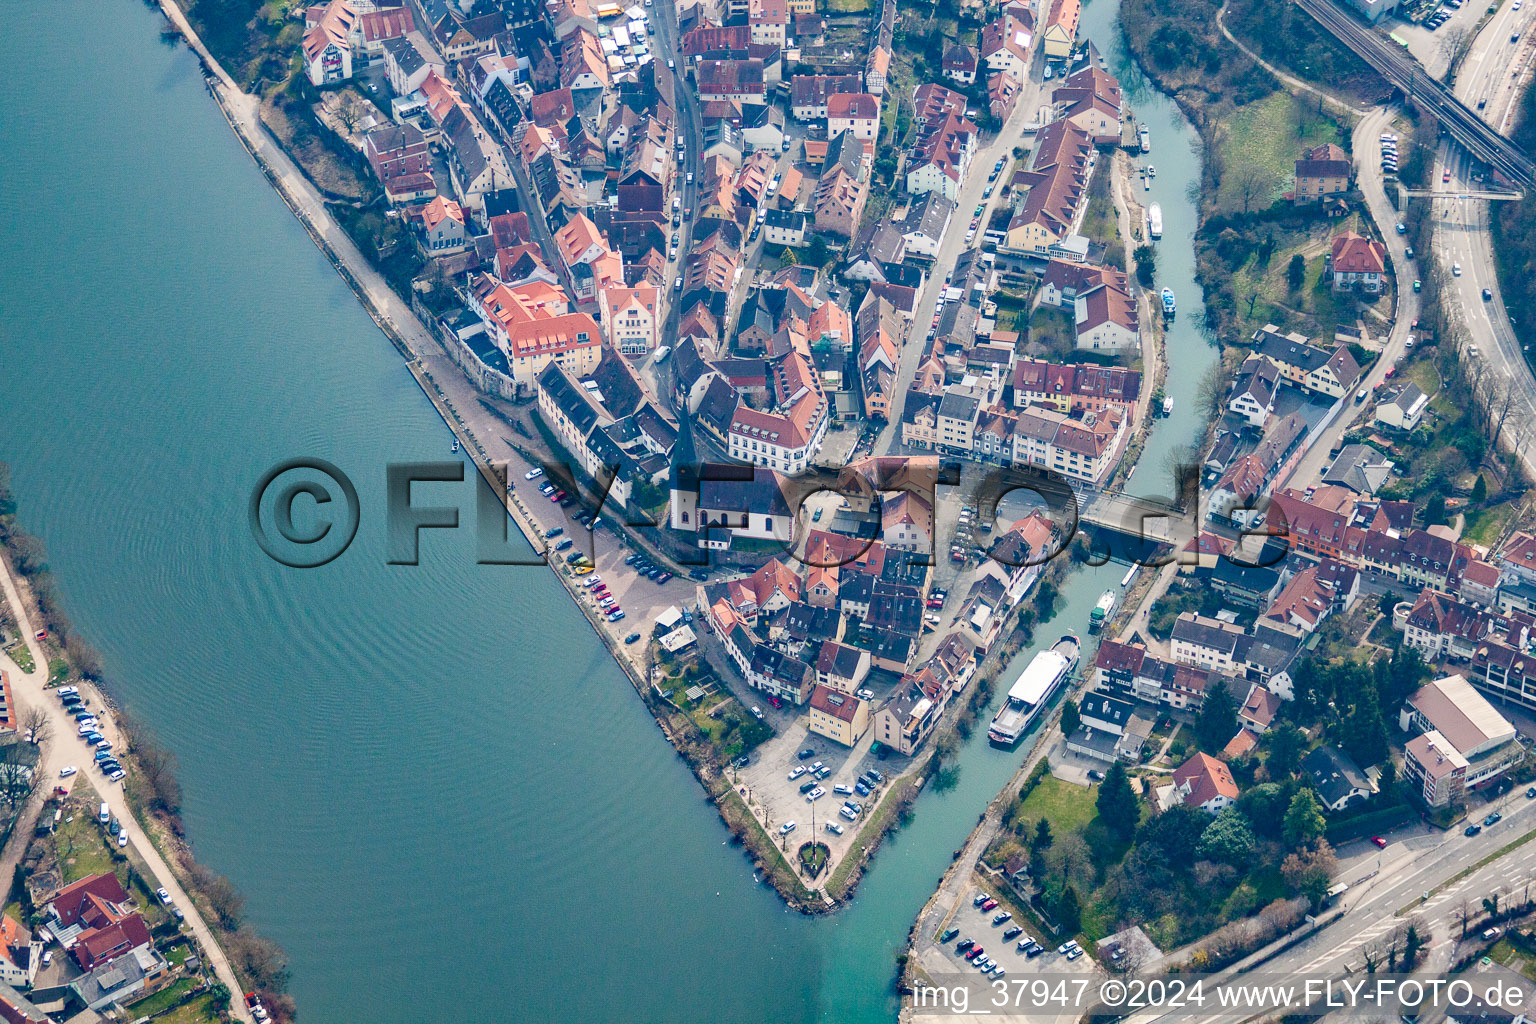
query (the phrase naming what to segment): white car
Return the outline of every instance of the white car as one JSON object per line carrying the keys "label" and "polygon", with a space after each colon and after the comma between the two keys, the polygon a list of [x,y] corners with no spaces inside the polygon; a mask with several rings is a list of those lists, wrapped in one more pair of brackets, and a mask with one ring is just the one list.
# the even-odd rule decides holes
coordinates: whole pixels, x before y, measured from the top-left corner
{"label": "white car", "polygon": [[787,777],[789,781],[794,781],[806,773],[807,770],[805,766],[799,765],[789,772]]}
{"label": "white car", "polygon": [[77,734],[83,736],[91,732],[96,731],[96,723],[94,719],[91,719],[83,721],[78,728]]}
{"label": "white car", "polygon": [[1461,266],[1459,262],[1453,262],[1452,271],[1453,275],[1459,277],[1461,274]]}
{"label": "white car", "polygon": [[119,848],[123,848],[127,846],[128,842],[128,834],[125,829],[119,831],[117,844]]}
{"label": "white car", "polygon": [[59,776],[62,778],[67,778],[77,773],[77,767],[73,766],[66,766],[60,769]]}
{"label": "white car", "polygon": [[525,480],[533,480],[543,475],[544,471],[541,467],[535,467],[525,473]]}
{"label": "white car", "polygon": [[165,905],[169,905],[172,901],[171,897],[167,889],[160,887],[155,890],[156,897]]}
{"label": "white car", "polygon": [[826,791],[823,787],[817,786],[805,795],[807,802],[813,802],[819,799],[825,795]]}
{"label": "white car", "polygon": [[795,822],[791,821],[786,821],[778,830],[780,835],[786,835],[793,831],[797,827]]}

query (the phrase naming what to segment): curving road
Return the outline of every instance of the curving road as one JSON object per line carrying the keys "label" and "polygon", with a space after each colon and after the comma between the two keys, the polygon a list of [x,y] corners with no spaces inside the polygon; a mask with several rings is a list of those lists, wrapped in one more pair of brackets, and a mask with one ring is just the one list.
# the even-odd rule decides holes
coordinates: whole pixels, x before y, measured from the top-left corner
{"label": "curving road", "polygon": [[[1536,476],[1536,454],[1528,445],[1536,425],[1536,382],[1513,331],[1499,291],[1489,227],[1490,205],[1483,201],[1437,200],[1434,204],[1436,248],[1448,281],[1446,300],[1459,308],[1484,371],[1483,390],[1512,393],[1503,423],[1503,441],[1514,449],[1528,475]],[[1487,23],[1461,66],[1453,91],[1468,107],[1484,104],[1479,112],[1496,131],[1506,131],[1513,119],[1521,89],[1530,79],[1527,71],[1532,55],[1531,10],[1517,10],[1508,2]],[[1442,179],[1449,170],[1452,185],[1475,186],[1473,161],[1458,147],[1442,141],[1435,170]],[[1494,407],[1503,408],[1504,400],[1495,400]]]}

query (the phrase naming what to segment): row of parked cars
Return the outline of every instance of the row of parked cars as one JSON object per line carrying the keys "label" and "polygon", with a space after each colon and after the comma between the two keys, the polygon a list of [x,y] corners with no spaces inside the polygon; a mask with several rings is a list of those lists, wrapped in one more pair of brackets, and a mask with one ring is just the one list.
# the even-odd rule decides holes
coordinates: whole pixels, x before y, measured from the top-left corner
{"label": "row of parked cars", "polygon": [[625,564],[633,567],[635,571],[660,585],[664,584],[674,578],[673,574],[655,565],[648,556],[640,553],[632,553],[624,558]]}
{"label": "row of parked cars", "polygon": [[[64,686],[56,691],[65,710],[73,716],[77,723],[78,734],[96,749],[95,760],[97,766],[110,781],[120,781],[127,776],[122,766],[111,752],[112,744],[98,729],[98,718],[76,686]],[[60,771],[61,778],[73,775],[77,769],[73,766],[67,766]]]}

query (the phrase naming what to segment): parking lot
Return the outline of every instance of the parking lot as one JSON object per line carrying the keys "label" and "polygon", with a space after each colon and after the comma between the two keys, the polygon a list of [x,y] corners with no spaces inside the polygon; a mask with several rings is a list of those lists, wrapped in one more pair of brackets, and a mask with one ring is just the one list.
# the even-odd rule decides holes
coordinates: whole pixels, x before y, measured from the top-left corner
{"label": "parking lot", "polygon": [[[942,958],[946,971],[968,971],[978,977],[993,978],[995,974],[982,975],[956,946],[966,938],[983,947],[983,955],[999,964],[1008,976],[1036,974],[1089,973],[1094,969],[1094,959],[1085,954],[1072,959],[1056,951],[1062,940],[1052,940],[1037,931],[1032,923],[1019,921],[1011,917],[998,925],[993,920],[1008,908],[1002,905],[984,912],[973,901],[986,890],[971,887],[947,926],[959,931],[949,942],[935,944],[934,951]],[[1045,951],[1031,958],[1019,950],[1018,943],[1032,937]],[[1002,936],[1015,925],[1024,928],[1022,933],[1006,940]],[[931,972],[936,966],[930,956],[927,965]]]}
{"label": "parking lot", "polygon": [[[816,782],[826,792],[814,802],[816,838],[830,846],[834,864],[845,854],[865,820],[888,790],[894,778],[910,766],[909,759],[892,757],[882,761],[870,755],[870,734],[855,748],[849,749],[808,731],[802,722],[785,729],[753,752],[749,765],[735,773],[738,789],[747,788],[746,798],[773,835],[784,822],[795,821],[797,828],[789,837],[791,849],[810,839],[813,807],[799,789],[813,778],[809,769],[819,760],[828,773]],[[859,777],[872,767],[884,777],[868,795],[837,793],[835,787],[841,785],[853,790]],[[862,805],[862,813],[852,822],[838,813],[847,799]],[[787,776],[802,764],[808,771],[791,781]],[[827,822],[841,827],[844,833],[839,836],[826,828]],[[806,749],[813,752],[802,758],[799,754]]]}

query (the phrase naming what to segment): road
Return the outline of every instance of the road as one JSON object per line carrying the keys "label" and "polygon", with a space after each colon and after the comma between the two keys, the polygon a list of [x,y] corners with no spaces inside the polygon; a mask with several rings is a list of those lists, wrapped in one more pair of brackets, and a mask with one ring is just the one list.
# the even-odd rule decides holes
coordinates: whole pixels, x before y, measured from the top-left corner
{"label": "road", "polygon": [[1397,286],[1392,325],[1377,360],[1346,398],[1344,407],[1331,425],[1310,441],[1307,452],[1286,482],[1286,486],[1301,487],[1318,484],[1332,460],[1331,451],[1370,405],[1354,402],[1354,393],[1363,387],[1372,393],[1386,378],[1387,373],[1405,353],[1413,322],[1420,316],[1419,295],[1412,290],[1412,283],[1422,275],[1416,260],[1408,258],[1406,237],[1394,230],[1400,216],[1387,196],[1381,166],[1381,135],[1390,130],[1396,108],[1376,107],[1359,120],[1353,134],[1352,148],[1357,168],[1357,181],[1368,209],[1385,242],[1389,264]]}
{"label": "road", "polygon": [[[653,44],[652,51],[657,63],[657,74],[661,73],[661,62],[673,61],[674,91],[679,121],[675,128],[676,137],[684,143],[684,155],[677,168],[678,177],[677,192],[682,198],[681,207],[687,211],[695,208],[698,182],[688,182],[688,175],[698,173],[702,139],[702,122],[697,96],[684,75],[685,64],[681,53],[676,4],[664,3],[649,8]],[[691,248],[693,220],[688,219],[675,229],[679,235],[678,258],[669,261],[669,269],[674,277],[681,275],[683,263]],[[660,336],[665,339],[675,338],[677,323],[682,311],[674,306],[679,293],[668,289],[668,304],[667,327]]]}
{"label": "road", "polygon": [[[240,994],[244,991],[210,928],[158,850],[148,840],[121,785],[108,782],[93,768],[94,750],[78,734],[75,719],[66,713],[61,703],[46,693],[48,657],[34,638],[37,625],[30,620],[17,589],[8,560],[0,556],[0,578],[5,598],[15,615],[17,627],[31,653],[35,667],[30,675],[13,666],[8,673],[13,678],[12,692],[18,703],[29,708],[41,707],[47,712],[50,736],[46,739],[37,769],[42,775],[41,786],[46,793],[58,782],[60,768],[73,764],[83,773],[91,773],[91,782],[118,820],[135,824],[128,832],[130,845],[156,885],[166,888],[185,915],[184,922],[201,947],[206,961],[231,994],[230,1012],[242,1021],[254,1021]],[[114,725],[106,718],[107,734],[115,743],[121,742]]]}
{"label": "road", "polygon": [[[908,386],[929,350],[928,334],[934,308],[948,280],[938,272],[940,268],[952,268],[962,252],[973,244],[978,244],[994,205],[1000,201],[1006,167],[995,183],[994,194],[990,199],[982,200],[991,170],[999,158],[1012,159],[1012,149],[1023,141],[1023,126],[1034,118],[1045,97],[1045,84],[1037,78],[1038,68],[1022,90],[1013,112],[994,138],[975,153],[956,199],[957,209],[942,238],[931,274],[919,294],[898,362],[889,420],[876,439],[874,451],[892,453],[900,451],[900,425]],[[965,237],[974,207],[985,202],[986,208],[975,239],[967,244]]]}
{"label": "road", "polygon": [[1439,81],[1430,76],[1416,60],[1384,35],[1360,22],[1353,13],[1329,0],[1295,0],[1298,5],[1396,87],[1408,93],[1416,104],[1433,112],[1439,119],[1442,129],[1515,186],[1525,188],[1536,187],[1536,161],[1493,129]]}
{"label": "road", "polygon": [[[1336,879],[1351,884],[1340,903],[1345,915],[1256,969],[1267,976],[1334,976],[1363,969],[1362,949],[1383,940],[1414,917],[1430,936],[1428,957],[1423,969],[1441,971],[1451,964],[1462,926],[1455,919],[1463,899],[1479,908],[1483,897],[1497,890],[1503,893],[1522,892],[1528,882],[1536,881],[1536,844],[1527,843],[1472,871],[1477,864],[1536,826],[1536,804],[1519,789],[1472,813],[1479,818],[1492,809],[1500,809],[1505,819],[1474,837],[1463,836],[1460,824],[1443,833],[1417,834],[1391,843],[1382,852],[1363,842],[1346,844]],[[1150,1024],[1154,1021],[1205,1021],[1210,1014],[1178,1012],[1162,1014],[1150,1012],[1128,1018],[1134,1024]],[[1397,915],[1403,908],[1411,908],[1411,914]],[[1464,871],[1467,877],[1448,882]],[[1223,978],[1233,975],[1232,969],[1221,973]]]}
{"label": "road", "polygon": [[[1490,205],[1487,201],[1436,200],[1434,207],[1436,245],[1448,284],[1446,299],[1453,311],[1458,306],[1477,351],[1475,357],[1492,377],[1492,391],[1512,392],[1504,424],[1505,440],[1514,448],[1528,475],[1536,475],[1536,456],[1525,443],[1536,428],[1536,382],[1512,328],[1499,289],[1489,227]],[[1496,130],[1504,131],[1512,121],[1521,89],[1528,82],[1533,43],[1529,35],[1531,11],[1516,11],[1506,3],[1478,36],[1462,66],[1455,84],[1455,94],[1469,104],[1484,103],[1481,113]],[[1452,186],[1472,184],[1473,163],[1464,152],[1444,141],[1439,150],[1435,172],[1442,177],[1448,169]],[[1504,407],[1504,400],[1490,400],[1495,409]],[[1518,33],[1521,41],[1511,42],[1511,35]]]}

